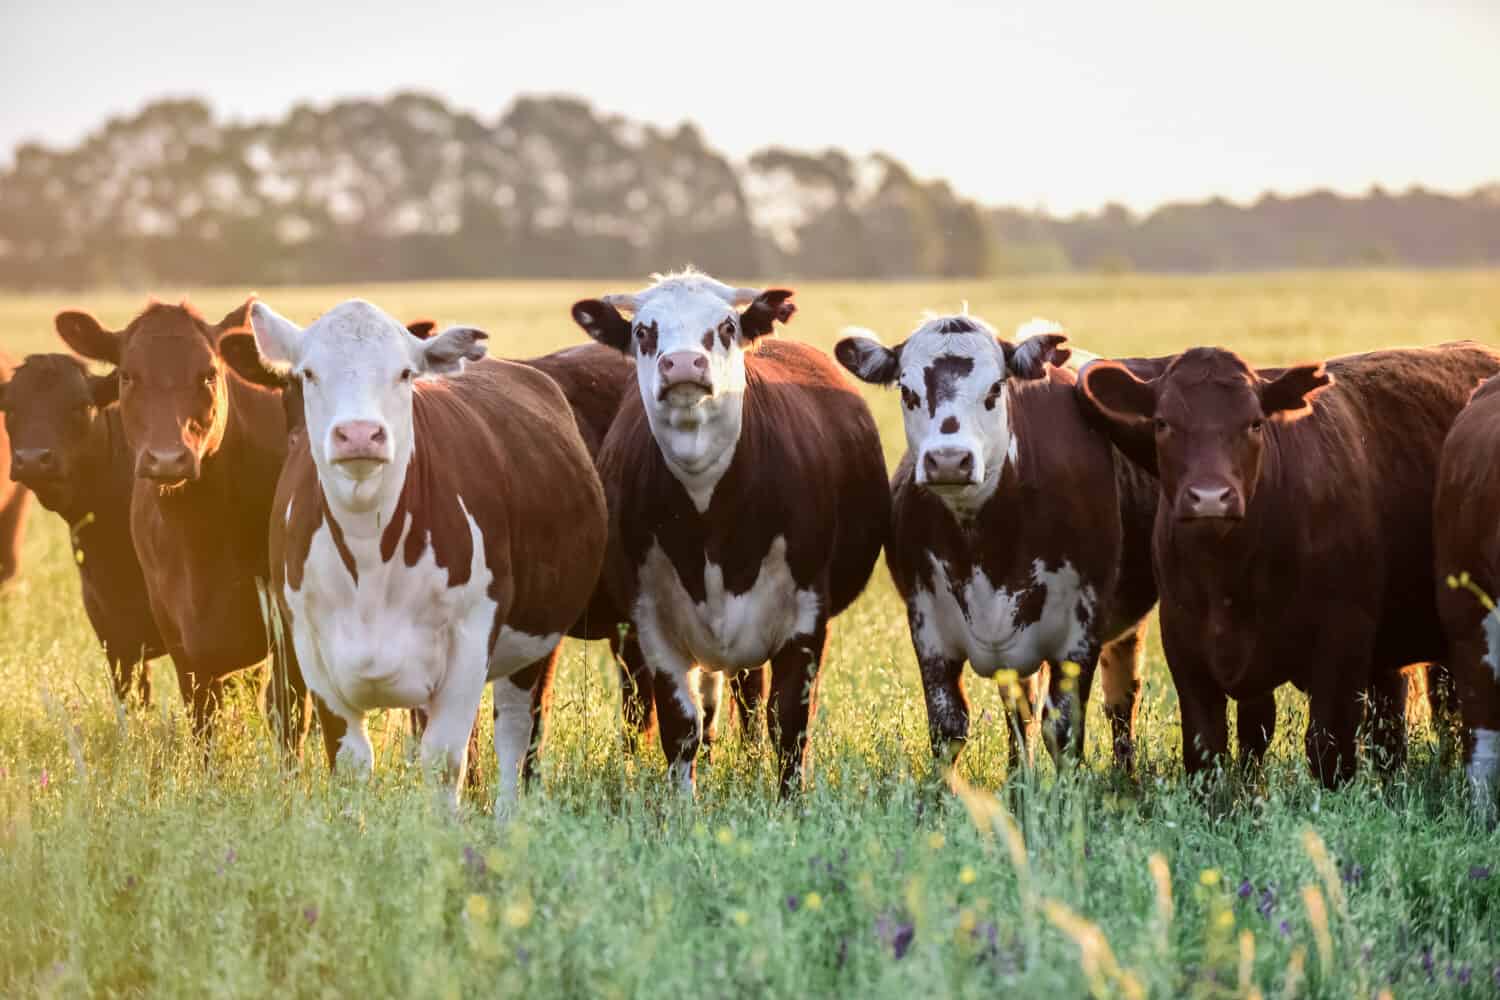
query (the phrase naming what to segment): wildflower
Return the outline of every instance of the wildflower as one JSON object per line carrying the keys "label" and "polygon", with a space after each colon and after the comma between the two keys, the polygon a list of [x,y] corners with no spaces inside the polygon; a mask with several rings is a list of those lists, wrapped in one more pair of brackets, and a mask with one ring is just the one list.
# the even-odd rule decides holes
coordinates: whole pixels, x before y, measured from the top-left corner
{"label": "wildflower", "polygon": [[1237,892],[1238,897],[1242,900],[1248,899],[1252,895],[1254,890],[1249,878],[1244,878],[1238,887]]}
{"label": "wildflower", "polygon": [[941,849],[945,844],[945,836],[940,832],[935,831],[927,837],[927,844],[930,849],[936,851]]}
{"label": "wildflower", "polygon": [[749,914],[744,909],[737,909],[732,912],[731,918],[737,926],[742,928],[748,925],[749,919]]}
{"label": "wildflower", "polygon": [[1457,980],[1460,985],[1467,986],[1471,979],[1471,970],[1469,964],[1464,964],[1459,969],[1457,975]]}
{"label": "wildflower", "polygon": [[44,767],[42,770],[40,778],[40,789],[45,790],[49,787],[50,781],[48,770]]}
{"label": "wildflower", "polygon": [[480,894],[471,894],[467,899],[465,907],[465,913],[470,920],[477,923],[486,923],[490,914],[490,907],[488,899]]}
{"label": "wildflower", "polygon": [[890,947],[895,958],[900,961],[908,951],[914,939],[915,931],[914,925],[906,921],[894,920],[883,914],[876,922],[876,933],[883,943]]}
{"label": "wildflower", "polygon": [[959,874],[959,880],[961,884],[966,885],[974,884],[978,876],[972,867],[966,865],[961,870]]}
{"label": "wildflower", "polygon": [[1350,886],[1354,886],[1361,882],[1364,875],[1364,870],[1361,864],[1356,863],[1352,863],[1344,867],[1341,873],[1341,878],[1344,884]]}
{"label": "wildflower", "polygon": [[958,921],[958,931],[962,934],[971,935],[976,925],[977,921],[975,915],[972,910],[965,908],[960,911]]}
{"label": "wildflower", "polygon": [[1211,888],[1218,885],[1221,877],[1217,869],[1209,868],[1204,870],[1200,874],[1199,881],[1203,886]]}
{"label": "wildflower", "polygon": [[504,920],[506,925],[514,929],[519,929],[528,926],[532,918],[532,904],[529,896],[508,904],[504,912]]}
{"label": "wildflower", "polygon": [[1073,661],[1067,660],[1062,663],[1062,671],[1065,677],[1071,678],[1075,678],[1079,676],[1081,672],[1080,665]]}
{"label": "wildflower", "polygon": [[807,909],[814,911],[821,910],[822,902],[821,896],[817,891],[807,893],[805,900],[805,905]]}
{"label": "wildflower", "polygon": [[237,859],[237,853],[232,847],[226,852],[225,859],[225,864],[229,864],[231,865],[235,863]]}
{"label": "wildflower", "polygon": [[1268,886],[1262,890],[1257,906],[1258,913],[1265,919],[1269,919],[1273,910],[1275,909],[1277,898],[1275,890],[1273,886]]}
{"label": "wildflower", "polygon": [[1287,920],[1284,919],[1278,923],[1278,930],[1281,935],[1285,937],[1291,937],[1291,929]]}
{"label": "wildflower", "polygon": [[498,847],[492,847],[485,852],[483,859],[483,863],[486,868],[490,870],[499,870],[503,868],[504,864],[504,856]]}
{"label": "wildflower", "polygon": [[317,921],[319,916],[319,908],[314,904],[309,904],[304,908],[303,913],[306,922],[309,927],[313,926]]}
{"label": "wildflower", "polygon": [[1469,878],[1472,880],[1487,880],[1491,875],[1491,868],[1488,866],[1472,866],[1469,871]]}
{"label": "wildflower", "polygon": [[1219,912],[1215,918],[1215,925],[1221,929],[1226,929],[1233,926],[1234,922],[1234,917],[1232,912],[1226,909]]}
{"label": "wildflower", "polygon": [[789,912],[794,912],[798,909],[800,902],[797,896],[793,894],[786,896],[785,904]]}
{"label": "wildflower", "polygon": [[716,839],[720,845],[727,846],[733,843],[735,838],[733,830],[726,826],[719,828],[716,834]]}

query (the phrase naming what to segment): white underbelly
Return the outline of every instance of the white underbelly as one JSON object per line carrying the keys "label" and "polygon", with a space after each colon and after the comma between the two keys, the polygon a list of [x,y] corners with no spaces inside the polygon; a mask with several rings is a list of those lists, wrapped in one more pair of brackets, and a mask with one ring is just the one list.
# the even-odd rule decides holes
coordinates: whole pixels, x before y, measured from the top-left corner
{"label": "white underbelly", "polygon": [[[1081,656],[1088,645],[1088,626],[1094,619],[1095,601],[1093,589],[1083,584],[1069,563],[1051,572],[1038,560],[1029,583],[1012,588],[994,586],[981,570],[964,580],[949,581],[944,565],[934,557],[934,589],[918,591],[913,600],[920,617],[915,641],[919,648],[950,659],[968,660],[977,673],[986,678],[1005,668],[1026,676],[1043,664]],[[1022,614],[1022,608],[1036,604],[1041,590],[1041,613]]]}
{"label": "white underbelly", "polygon": [[722,568],[707,562],[704,573],[704,600],[694,602],[662,548],[653,545],[639,573],[640,591],[634,613],[647,657],[657,661],[665,651],[667,661],[687,661],[710,670],[735,672],[759,667],[794,637],[813,634],[821,608],[816,591],[798,588],[787,565],[785,538],[776,537],[751,588],[743,593],[730,593],[724,588]]}

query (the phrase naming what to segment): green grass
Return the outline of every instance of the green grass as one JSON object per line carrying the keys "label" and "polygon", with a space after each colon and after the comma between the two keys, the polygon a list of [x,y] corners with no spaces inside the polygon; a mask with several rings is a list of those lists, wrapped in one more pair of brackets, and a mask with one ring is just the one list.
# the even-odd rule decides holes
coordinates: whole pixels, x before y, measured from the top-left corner
{"label": "green grass", "polygon": [[[190,742],[168,664],[156,665],[157,707],[119,712],[78,602],[64,525],[38,510],[26,541],[24,579],[0,601],[0,995],[602,995],[606,996],[909,995],[1247,995],[1371,996],[1391,981],[1395,995],[1495,996],[1500,968],[1500,838],[1469,818],[1460,773],[1441,764],[1425,722],[1415,726],[1412,764],[1389,780],[1366,776],[1332,795],[1307,778],[1301,748],[1305,700],[1283,691],[1278,736],[1263,776],[1233,778],[1205,797],[1183,783],[1175,700],[1154,644],[1140,721],[1140,777],[1132,784],[1111,773],[1096,704],[1084,768],[1061,776],[1044,760],[1033,775],[1009,775],[994,686],[971,682],[975,729],[958,770],[977,791],[967,805],[944,786],[928,755],[921,693],[900,604],[883,570],[832,632],[814,735],[815,781],[800,802],[778,804],[770,754],[728,735],[689,804],[668,791],[658,747],[630,759],[619,748],[616,682],[600,645],[566,647],[541,782],[504,829],[488,815],[488,788],[454,821],[413,766],[399,717],[374,720],[377,772],[368,785],[328,774],[317,752],[301,768],[285,769],[248,697],[235,700],[206,772]],[[857,322],[899,339],[926,309],[955,309],[962,299],[1003,330],[1036,314],[1062,320],[1080,345],[1103,354],[1162,353],[1198,343],[1223,343],[1264,364],[1468,336],[1500,344],[1500,280],[1491,272],[1420,275],[1399,272],[1218,278],[1074,278],[943,285],[805,285],[790,335],[829,347],[843,325]],[[348,294],[366,294],[398,316],[485,325],[495,353],[524,356],[580,339],[565,313],[573,299],[607,290],[591,283],[403,285],[369,289],[262,289],[265,299],[300,321]],[[51,312],[80,306],[119,326],[140,306],[138,294],[0,298],[0,344],[13,353],[53,348]],[[892,461],[903,446],[895,397],[871,392]],[[191,296],[214,319],[239,302],[242,290],[194,291]],[[1155,855],[1169,872],[1171,909],[1164,908],[1151,872]]]}

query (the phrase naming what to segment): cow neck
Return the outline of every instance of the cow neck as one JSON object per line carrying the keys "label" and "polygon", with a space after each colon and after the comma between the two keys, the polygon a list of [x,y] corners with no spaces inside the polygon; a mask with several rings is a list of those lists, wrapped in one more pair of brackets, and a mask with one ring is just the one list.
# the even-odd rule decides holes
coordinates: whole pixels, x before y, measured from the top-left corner
{"label": "cow neck", "polygon": [[743,430],[745,399],[749,386],[748,379],[746,388],[722,393],[685,412],[648,403],[646,410],[653,436],[667,468],[683,487],[698,513],[705,514],[710,507],[716,487],[733,462]]}
{"label": "cow neck", "polygon": [[82,467],[81,486],[67,509],[55,512],[68,523],[75,545],[79,544],[82,533],[87,529],[126,524],[133,481],[133,459],[125,440],[118,407],[110,406],[101,411],[91,425],[85,446]]}

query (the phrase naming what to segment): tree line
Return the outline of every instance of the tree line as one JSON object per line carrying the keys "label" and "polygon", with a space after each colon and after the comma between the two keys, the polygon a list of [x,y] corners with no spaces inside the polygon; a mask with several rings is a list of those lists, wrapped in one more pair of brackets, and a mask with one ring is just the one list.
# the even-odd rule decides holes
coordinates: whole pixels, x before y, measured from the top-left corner
{"label": "tree line", "polygon": [[737,164],[710,146],[692,123],[666,130],[604,113],[573,97],[522,97],[491,124],[425,94],[399,94],[388,99],[344,101],[322,109],[302,104],[274,122],[224,123],[200,100],[166,100],[109,122],[69,150],[24,144],[0,176],[0,286],[17,289],[100,285],[245,284],[436,278],[619,277],[688,264],[732,275],[862,279],[969,277],[1016,272],[1129,269],[1187,271],[1366,265],[1450,266],[1500,262],[1500,184],[1459,197],[1422,191],[1344,198],[1324,191],[1293,198],[1266,197],[1246,208],[1222,201],[1169,205],[1140,218],[1117,206],[1064,219],[1008,208],[988,208],[956,194],[945,181],[919,179],[894,157],[766,148]]}

